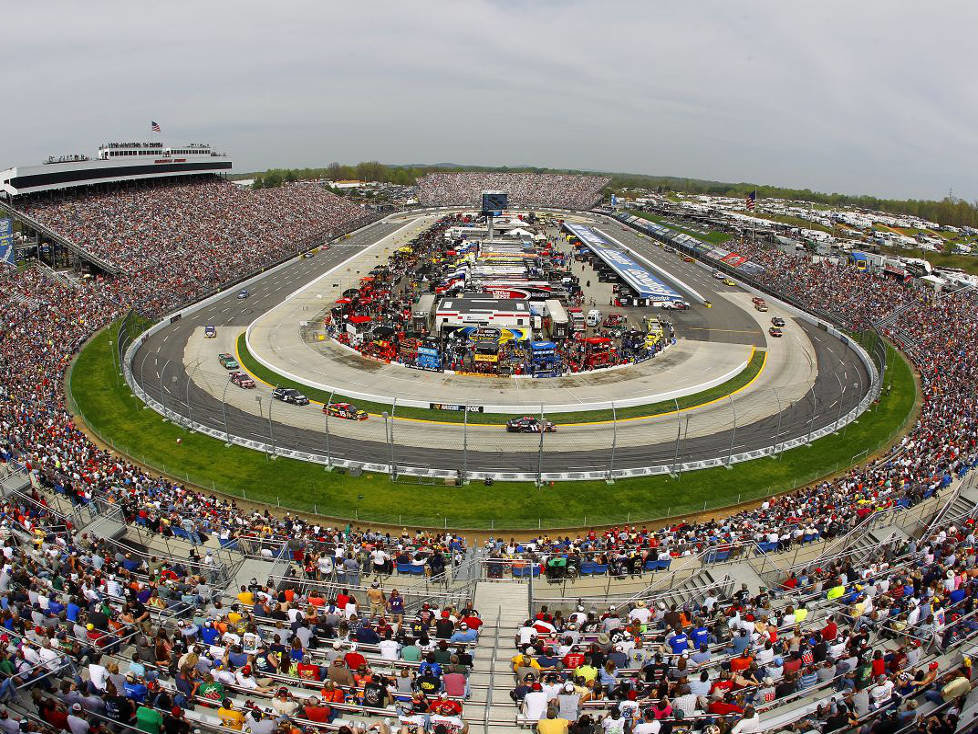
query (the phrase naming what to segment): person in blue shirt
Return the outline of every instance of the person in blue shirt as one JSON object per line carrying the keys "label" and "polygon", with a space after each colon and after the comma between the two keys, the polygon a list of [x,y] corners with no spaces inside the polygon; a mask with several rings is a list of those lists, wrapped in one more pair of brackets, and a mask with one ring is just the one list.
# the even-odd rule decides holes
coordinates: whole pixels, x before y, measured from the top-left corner
{"label": "person in blue shirt", "polygon": [[200,635],[203,642],[209,646],[215,645],[220,639],[220,632],[215,628],[213,626],[211,622],[207,622],[200,632]]}
{"label": "person in blue shirt", "polygon": [[747,630],[740,630],[738,634],[734,637],[728,650],[733,653],[734,656],[738,656],[747,649],[750,643],[750,639],[747,634]]}
{"label": "person in blue shirt", "polygon": [[692,644],[697,648],[709,643],[709,630],[701,623],[692,630],[691,636]]}
{"label": "person in blue shirt", "polygon": [[676,655],[686,652],[689,646],[689,639],[687,635],[681,631],[671,634],[667,639],[667,643],[669,644],[673,654]]}
{"label": "person in blue shirt", "polygon": [[67,605],[65,610],[66,612],[66,619],[71,622],[74,623],[78,621],[78,617],[80,610],[80,606],[75,601],[73,597]]}
{"label": "person in blue shirt", "polygon": [[128,673],[124,685],[124,692],[126,697],[138,703],[143,703],[148,693],[148,689],[146,685],[136,678],[132,673]]}
{"label": "person in blue shirt", "polygon": [[475,642],[478,636],[476,631],[469,628],[467,624],[463,622],[458,629],[452,635],[450,639],[450,643],[462,643]]}

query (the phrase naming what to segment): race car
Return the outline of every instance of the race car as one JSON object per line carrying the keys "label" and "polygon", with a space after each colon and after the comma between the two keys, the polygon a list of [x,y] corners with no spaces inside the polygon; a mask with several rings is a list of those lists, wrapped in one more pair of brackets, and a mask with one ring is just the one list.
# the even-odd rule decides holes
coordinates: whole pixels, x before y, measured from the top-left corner
{"label": "race car", "polygon": [[248,298],[250,294],[248,290],[246,289],[242,289],[237,293],[236,298],[240,300]]}
{"label": "race car", "polygon": [[772,325],[778,327],[785,327],[785,321],[781,316],[776,316],[771,319]]}
{"label": "race car", "polygon": [[684,255],[682,259],[685,263],[686,262],[690,263],[695,261],[693,257],[689,255]]}
{"label": "race car", "polygon": [[766,302],[765,301],[765,299],[761,297],[757,296],[756,296],[752,298],[752,303],[755,305]]}
{"label": "race car", "polygon": [[216,338],[217,334],[216,327],[213,325],[206,325],[204,329],[204,338]]}
{"label": "race car", "polygon": [[736,286],[736,282],[729,278],[725,278],[723,282],[725,286]]}
{"label": "race car", "polygon": [[712,273],[712,277],[717,280],[724,280],[725,278],[724,274],[719,271],[715,271]]}
{"label": "race car", "polygon": [[783,332],[781,328],[775,326],[769,327],[769,334],[773,337],[783,337]]}
{"label": "race car", "polygon": [[272,393],[272,397],[283,402],[299,405],[308,405],[310,401],[308,397],[296,390],[291,388],[276,387]]}
{"label": "race car", "polygon": [[230,376],[230,381],[234,384],[244,389],[251,389],[256,387],[256,384],[252,378],[246,374],[241,372],[233,372]]}
{"label": "race car", "polygon": [[239,365],[232,355],[225,353],[220,353],[218,356],[219,363],[227,370],[239,370]]}
{"label": "race car", "polygon": [[365,420],[369,417],[366,411],[357,408],[353,404],[345,403],[332,403],[323,406],[323,412],[331,416],[351,420]]}
{"label": "race car", "polygon": [[506,428],[507,432],[527,433],[541,433],[541,424],[544,425],[544,432],[552,432],[556,431],[556,425],[548,420],[543,423],[537,418],[529,416],[522,416],[524,417],[514,418],[506,422]]}
{"label": "race car", "polygon": [[668,301],[663,303],[660,307],[666,310],[687,310],[690,308],[690,304],[684,300],[677,300],[675,301]]}
{"label": "race car", "polygon": [[755,304],[755,309],[759,312],[768,312],[768,307],[763,300],[760,302]]}

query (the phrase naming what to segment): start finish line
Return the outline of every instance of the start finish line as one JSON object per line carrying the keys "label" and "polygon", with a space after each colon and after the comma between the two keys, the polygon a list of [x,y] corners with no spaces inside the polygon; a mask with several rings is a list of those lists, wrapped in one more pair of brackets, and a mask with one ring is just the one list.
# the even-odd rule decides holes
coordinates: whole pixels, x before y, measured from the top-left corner
{"label": "start finish line", "polygon": [[682,299],[680,294],[656,278],[627,254],[613,248],[607,240],[588,226],[576,224],[565,223],[564,227],[598,256],[601,260],[615,271],[640,297],[654,301],[677,301]]}

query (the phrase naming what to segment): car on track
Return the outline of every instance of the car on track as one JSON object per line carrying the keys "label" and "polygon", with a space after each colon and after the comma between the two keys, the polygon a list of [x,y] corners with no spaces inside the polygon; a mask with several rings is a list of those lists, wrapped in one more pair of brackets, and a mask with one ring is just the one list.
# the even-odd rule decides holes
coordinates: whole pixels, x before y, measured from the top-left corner
{"label": "car on track", "polygon": [[237,293],[236,298],[240,300],[248,298],[250,294],[247,289],[242,289]]}
{"label": "car on track", "polygon": [[769,334],[773,337],[783,337],[783,330],[779,327],[773,326],[769,328]]}
{"label": "car on track", "polygon": [[684,255],[682,259],[683,259],[684,262],[690,263],[695,262],[695,260],[692,256],[688,255]]}
{"label": "car on track", "polygon": [[725,275],[722,272],[718,271],[713,271],[712,276],[713,278],[717,280],[721,280],[721,281],[725,279]]}
{"label": "car on track", "polygon": [[344,419],[360,421],[368,419],[368,414],[363,410],[349,403],[342,402],[340,403],[332,403],[323,406],[323,412],[331,416]]}
{"label": "car on track", "polygon": [[314,251],[307,251],[302,254],[302,258],[305,259],[311,258],[315,256],[316,252]]}
{"label": "car on track", "polygon": [[772,325],[776,327],[785,327],[785,321],[781,316],[776,316],[771,319]]}
{"label": "car on track", "polygon": [[755,303],[755,309],[759,312],[768,312],[768,307],[765,302],[761,301],[760,303]]}
{"label": "car on track", "polygon": [[241,388],[246,389],[252,389],[256,387],[255,381],[248,375],[237,371],[230,374],[230,381]]}
{"label": "car on track", "polygon": [[219,363],[227,370],[238,370],[240,366],[231,354],[225,353],[220,353],[218,356]]}
{"label": "car on track", "polygon": [[766,302],[765,301],[765,299],[761,297],[757,296],[756,296],[752,298],[752,303],[755,305]]}
{"label": "car on track", "polygon": [[690,309],[690,305],[687,301],[683,300],[678,300],[674,301],[668,301],[662,303],[661,308],[667,310],[686,310]]}
{"label": "car on track", "polygon": [[736,282],[729,278],[725,278],[723,282],[725,286],[732,286],[730,287],[736,286]]}
{"label": "car on track", "polygon": [[542,424],[544,427],[544,432],[552,432],[556,431],[556,426],[553,422],[547,421],[541,422],[539,418],[528,416],[510,419],[506,424],[506,428],[507,432],[525,433],[540,433]]}
{"label": "car on track", "polygon": [[298,405],[309,405],[309,398],[295,389],[290,388],[276,387],[272,392],[272,397],[283,402]]}
{"label": "car on track", "polygon": [[205,325],[204,330],[204,338],[216,338],[217,334],[216,326],[212,325]]}

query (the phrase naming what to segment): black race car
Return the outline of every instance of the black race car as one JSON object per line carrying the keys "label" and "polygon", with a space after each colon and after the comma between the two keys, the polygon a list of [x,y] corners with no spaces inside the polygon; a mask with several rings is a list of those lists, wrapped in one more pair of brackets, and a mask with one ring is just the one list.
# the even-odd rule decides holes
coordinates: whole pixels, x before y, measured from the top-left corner
{"label": "black race car", "polygon": [[552,432],[556,431],[556,426],[553,422],[547,421],[543,423],[537,418],[529,416],[522,416],[524,417],[514,418],[506,422],[506,429],[508,432],[527,433],[539,433],[541,430],[543,424],[545,432]]}
{"label": "black race car", "polygon": [[771,319],[772,325],[776,327],[785,327],[785,321],[782,317],[776,316]]}
{"label": "black race car", "polygon": [[276,387],[272,393],[272,397],[283,402],[299,405],[308,405],[310,401],[305,395],[294,389],[288,388]]}

